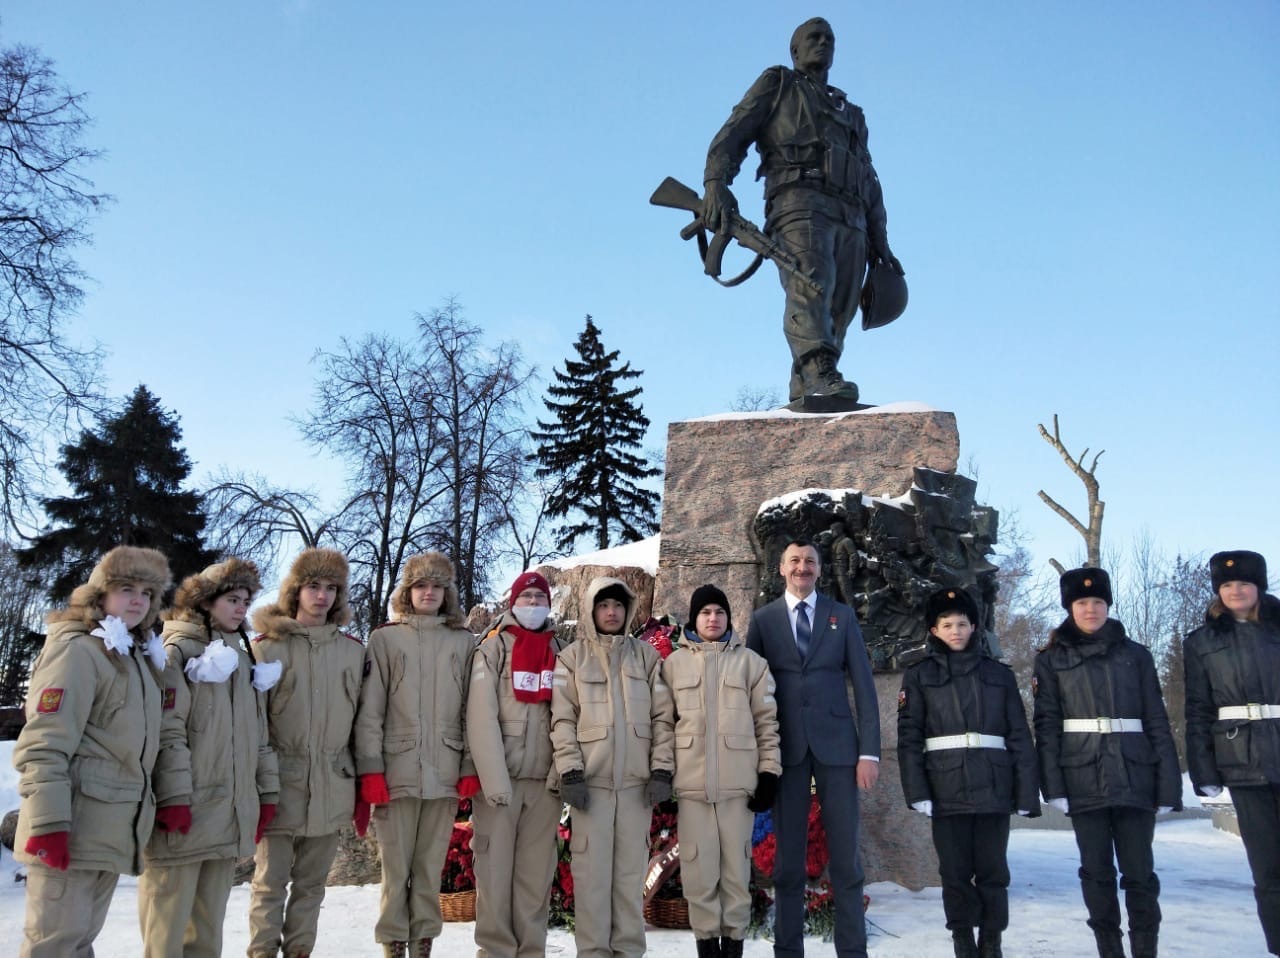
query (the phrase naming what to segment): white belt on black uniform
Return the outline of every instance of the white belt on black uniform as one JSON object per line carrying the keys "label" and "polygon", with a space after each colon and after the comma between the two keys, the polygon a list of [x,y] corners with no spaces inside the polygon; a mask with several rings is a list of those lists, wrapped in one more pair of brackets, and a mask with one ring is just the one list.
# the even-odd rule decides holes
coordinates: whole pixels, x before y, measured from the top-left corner
{"label": "white belt on black uniform", "polygon": [[983,748],[1004,750],[1007,746],[1003,737],[972,732],[967,732],[955,735],[930,737],[925,739],[924,748],[925,752],[934,751],[967,748]]}
{"label": "white belt on black uniform", "polygon": [[1076,718],[1063,720],[1063,731],[1073,733],[1089,733],[1100,734],[1123,733],[1139,733],[1143,731],[1143,723],[1141,719],[1133,718],[1114,718],[1101,717],[1097,718]]}
{"label": "white belt on black uniform", "polygon": [[1280,705],[1251,703],[1241,706],[1219,707],[1218,712],[1218,720],[1249,720],[1280,719]]}

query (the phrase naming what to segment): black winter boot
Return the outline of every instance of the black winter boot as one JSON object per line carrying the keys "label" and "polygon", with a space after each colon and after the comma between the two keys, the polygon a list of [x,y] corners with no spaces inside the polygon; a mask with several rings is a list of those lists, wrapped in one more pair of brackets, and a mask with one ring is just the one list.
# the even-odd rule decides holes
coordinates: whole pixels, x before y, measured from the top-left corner
{"label": "black winter boot", "polygon": [[1131,930],[1129,934],[1132,958],[1157,958],[1157,943],[1158,933],[1154,931],[1145,931],[1141,932]]}
{"label": "black winter boot", "polygon": [[720,941],[720,952],[721,958],[742,958],[744,945],[744,941],[739,939],[734,939],[727,937],[722,937]]}
{"label": "black winter boot", "polygon": [[722,953],[719,939],[715,938],[709,939],[696,939],[697,958],[721,958]]}
{"label": "black winter boot", "polygon": [[1125,958],[1122,935],[1119,931],[1104,931],[1095,929],[1094,932],[1098,950],[1099,958]]}
{"label": "black winter boot", "polygon": [[979,930],[977,949],[978,958],[1003,958],[1001,943],[1001,931],[987,931]]}
{"label": "black winter boot", "polygon": [[953,929],[952,934],[955,958],[978,958],[979,953],[974,938],[973,929]]}

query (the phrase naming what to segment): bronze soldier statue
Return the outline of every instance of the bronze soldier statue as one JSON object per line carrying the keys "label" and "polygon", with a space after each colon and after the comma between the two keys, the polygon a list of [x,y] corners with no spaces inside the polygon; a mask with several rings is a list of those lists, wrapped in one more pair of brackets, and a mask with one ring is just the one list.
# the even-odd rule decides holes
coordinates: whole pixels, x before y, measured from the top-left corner
{"label": "bronze soldier statue", "polygon": [[[784,330],[792,355],[790,400],[803,403],[809,398],[853,406],[859,389],[837,371],[847,330],[859,305],[869,267],[896,281],[905,273],[888,246],[882,191],[867,148],[867,128],[862,110],[827,82],[836,40],[826,19],[812,18],[795,29],[790,46],[794,69],[778,66],[767,69],[752,86],[710,144],[705,170],[702,220],[717,233],[729,233],[738,205],[730,189],[752,142],[762,158],[756,177],[765,181],[765,233],[800,263],[800,273],[780,268],[780,278],[786,294]],[[889,321],[872,316],[864,302],[864,329]],[[900,286],[905,307],[905,283]]]}

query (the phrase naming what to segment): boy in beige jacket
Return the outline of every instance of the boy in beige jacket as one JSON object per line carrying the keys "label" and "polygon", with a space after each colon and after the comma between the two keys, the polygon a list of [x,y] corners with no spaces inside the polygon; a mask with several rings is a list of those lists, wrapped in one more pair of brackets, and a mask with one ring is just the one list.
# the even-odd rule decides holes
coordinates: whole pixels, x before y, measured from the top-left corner
{"label": "boy in beige jacket", "polygon": [[552,698],[552,740],[562,799],[572,807],[571,867],[575,893],[575,941],[579,958],[639,958],[645,951],[642,893],[653,804],[670,799],[673,767],[673,707],[668,687],[662,678],[660,655],[651,645],[627,633],[636,611],[636,596],[620,579],[598,577],[588,585],[581,607],[585,613],[577,624],[577,640],[558,655]]}
{"label": "boy in beige jacket", "polygon": [[771,808],[781,765],[774,683],[764,658],[749,649],[732,630],[729,604],[724,592],[712,585],[702,585],[692,594],[687,622],[675,651],[663,662],[663,675],[675,698],[675,794],[678,800],[678,824],[681,878],[699,958],[740,958],[750,919],[750,843],[755,813]]}
{"label": "boy in beige jacket", "polygon": [[122,546],[109,551],[94,568],[87,583],[76,588],[66,609],[49,613],[46,641],[34,665],[26,706],[27,721],[12,753],[22,800],[14,848],[16,860],[27,864],[26,914],[19,954],[24,958],[54,958],[92,954],[92,943],[102,929],[119,874],[138,874],[156,814],[151,778],[159,745],[165,661],[163,645],[152,629],[162,597],[171,584],[167,559],[156,550]]}
{"label": "boy in beige jacket", "polygon": [[348,606],[348,564],[346,558],[332,549],[310,548],[298,555],[280,586],[278,601],[254,614],[254,627],[261,633],[252,644],[259,663],[280,663],[283,669],[278,683],[266,693],[270,744],[277,757],[280,782],[278,809],[257,845],[251,894],[249,958],[276,958],[282,949],[286,958],[307,958],[315,948],[319,913],[324,897],[327,876],[337,851],[340,829],[350,820],[356,807],[356,773],[351,743],[364,665],[364,649],[359,640],[341,630],[351,617]]}
{"label": "boy in beige jacket", "polygon": [[557,862],[557,827],[563,804],[552,792],[551,703],[555,657],[562,647],[549,623],[550,588],[545,578],[535,571],[520,574],[510,587],[510,607],[474,655],[467,705],[467,745],[481,783],[482,800],[475,801],[472,818],[477,897],[475,937],[478,958],[534,958],[545,954],[551,886]]}
{"label": "boy in beige jacket", "polygon": [[252,855],[264,821],[274,816],[279,788],[276,759],[269,743],[265,713],[259,691],[271,686],[281,667],[266,665],[255,671],[243,623],[254,596],[262,586],[254,563],[232,557],[182,581],[171,609],[164,613],[162,636],[167,656],[166,690],[173,688],[172,702],[166,700],[155,777],[158,827],[146,849],[146,869],[139,881],[138,902],[145,958],[218,958],[222,953],[223,926],[237,858]]}
{"label": "boy in beige jacket", "polygon": [[436,552],[411,557],[405,565],[400,584],[392,596],[393,621],[373,631],[368,648],[366,674],[356,726],[356,761],[362,800],[376,806],[374,818],[382,863],[381,904],[374,937],[389,958],[427,958],[443,925],[439,899],[441,877],[460,796],[471,797],[479,783],[464,756],[464,711],[475,638],[464,626],[452,562]]}

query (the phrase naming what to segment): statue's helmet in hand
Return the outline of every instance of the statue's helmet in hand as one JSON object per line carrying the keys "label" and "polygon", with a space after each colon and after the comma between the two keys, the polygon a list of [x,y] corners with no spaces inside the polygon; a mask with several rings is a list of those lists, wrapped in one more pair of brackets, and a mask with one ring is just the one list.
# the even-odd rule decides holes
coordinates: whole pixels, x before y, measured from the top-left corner
{"label": "statue's helmet in hand", "polygon": [[862,328],[866,330],[882,327],[899,318],[905,310],[908,300],[908,291],[904,277],[885,262],[879,262],[870,271],[861,294]]}

